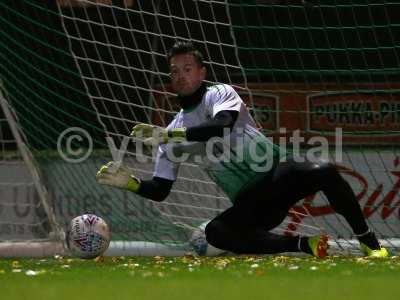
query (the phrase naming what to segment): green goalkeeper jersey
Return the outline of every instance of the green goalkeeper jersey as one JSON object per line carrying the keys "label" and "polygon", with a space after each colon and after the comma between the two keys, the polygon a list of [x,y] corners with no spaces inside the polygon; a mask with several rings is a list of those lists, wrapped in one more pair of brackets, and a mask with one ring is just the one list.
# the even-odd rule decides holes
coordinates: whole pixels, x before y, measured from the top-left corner
{"label": "green goalkeeper jersey", "polygon": [[196,126],[213,118],[220,111],[229,110],[238,111],[238,116],[234,126],[231,131],[226,130],[223,138],[215,137],[206,142],[191,142],[163,144],[159,146],[155,166],[154,176],[174,181],[177,179],[179,167],[182,162],[188,160],[204,168],[211,178],[227,195],[233,202],[242,190],[260,179],[273,168],[283,155],[282,151],[258,130],[255,123],[243,101],[231,86],[222,84],[208,87],[200,103],[193,109],[189,111],[181,110],[167,127],[168,129],[175,128]]}

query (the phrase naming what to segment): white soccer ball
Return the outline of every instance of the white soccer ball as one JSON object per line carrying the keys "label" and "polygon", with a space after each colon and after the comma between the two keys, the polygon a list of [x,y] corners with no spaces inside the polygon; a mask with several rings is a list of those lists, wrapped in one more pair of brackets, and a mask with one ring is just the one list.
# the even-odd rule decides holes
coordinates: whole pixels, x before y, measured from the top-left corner
{"label": "white soccer ball", "polygon": [[73,255],[82,258],[87,259],[94,258],[103,254],[108,248],[110,241],[110,231],[106,222],[101,218],[93,214],[85,214],[71,219],[69,230],[67,237],[67,244]]}
{"label": "white soccer ball", "polygon": [[218,256],[227,253],[227,251],[220,249],[217,248],[208,243],[206,239],[205,231],[206,225],[211,221],[209,220],[208,220],[199,225],[193,232],[189,241],[189,243],[192,247],[195,253],[200,256]]}

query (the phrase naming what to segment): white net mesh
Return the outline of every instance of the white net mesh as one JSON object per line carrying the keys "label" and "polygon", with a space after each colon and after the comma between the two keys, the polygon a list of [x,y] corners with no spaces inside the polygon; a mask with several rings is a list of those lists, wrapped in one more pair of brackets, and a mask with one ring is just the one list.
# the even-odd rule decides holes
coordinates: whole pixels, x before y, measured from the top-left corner
{"label": "white net mesh", "polygon": [[[92,212],[99,214],[111,224],[115,239],[160,242],[186,242],[190,233],[187,229],[213,217],[231,205],[227,198],[198,166],[184,163],[169,198],[164,203],[151,203],[135,195],[99,186],[93,179],[97,169],[111,158],[104,137],[111,137],[119,148],[133,125],[142,122],[166,126],[178,109],[170,88],[166,52],[177,39],[191,41],[205,54],[209,83],[228,83],[235,87],[266,134],[276,139],[280,136],[279,127],[285,127],[288,137],[297,128],[307,139],[316,134],[332,139],[332,127],[343,127],[345,144],[342,164],[352,171],[343,171],[356,193],[368,221],[382,239],[397,238],[399,229],[399,120],[398,71],[395,67],[398,60],[398,23],[392,14],[400,9],[396,3],[372,4],[354,1],[337,5],[334,0],[309,8],[294,2],[291,6],[281,1],[179,1],[60,1],[50,4],[27,0],[12,4],[0,4],[4,12],[0,20],[7,30],[1,33],[0,72],[12,106],[17,112],[28,143],[45,175],[45,185],[52,195],[56,217],[62,225],[78,214]],[[304,204],[294,208],[277,232],[313,234],[323,231],[346,241],[353,237],[345,221],[329,208],[325,199],[320,195],[305,200]],[[84,128],[92,137],[95,150],[89,159],[79,164],[71,164],[61,160],[55,150],[57,139],[62,131],[73,126]],[[151,178],[153,166],[150,153],[138,154],[130,144],[123,161],[141,177]],[[351,38],[355,33],[359,41]]]}

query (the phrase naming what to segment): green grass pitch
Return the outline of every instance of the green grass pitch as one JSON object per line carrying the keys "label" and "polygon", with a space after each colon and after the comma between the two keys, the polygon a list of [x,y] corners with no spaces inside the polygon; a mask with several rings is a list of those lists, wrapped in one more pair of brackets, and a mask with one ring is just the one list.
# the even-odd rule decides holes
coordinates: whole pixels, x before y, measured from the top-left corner
{"label": "green grass pitch", "polygon": [[367,299],[400,299],[400,257],[376,260],[361,258],[330,257],[324,260],[304,257],[268,256],[256,256],[221,257],[213,258],[186,256],[188,257],[107,257],[94,260],[83,260],[59,257],[43,259],[0,259],[0,298],[9,300],[18,299],[30,300],[39,299],[115,299],[179,299],[190,300],[203,299],[207,300],[216,299],[286,299],[290,300],[305,299]]}

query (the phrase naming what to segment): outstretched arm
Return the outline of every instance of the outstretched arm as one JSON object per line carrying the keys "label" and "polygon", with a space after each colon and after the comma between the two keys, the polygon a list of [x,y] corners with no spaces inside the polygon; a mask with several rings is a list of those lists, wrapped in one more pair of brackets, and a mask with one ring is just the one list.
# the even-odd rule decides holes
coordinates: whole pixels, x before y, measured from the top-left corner
{"label": "outstretched arm", "polygon": [[137,193],[142,196],[151,200],[159,202],[163,201],[169,194],[173,184],[173,181],[159,177],[153,177],[153,179],[144,181],[142,179],[139,189]]}
{"label": "outstretched arm", "polygon": [[217,113],[214,118],[201,124],[197,126],[186,128],[186,139],[189,141],[206,141],[213,137],[223,137],[224,129],[227,128],[232,129],[235,123],[238,116],[238,111],[228,110],[224,110]]}
{"label": "outstretched arm", "polygon": [[169,194],[174,181],[158,177],[154,177],[150,180],[141,180],[135,176],[131,170],[124,166],[120,166],[114,162],[109,162],[109,163],[101,167],[96,176],[97,181],[101,184],[107,185],[118,188],[128,190],[149,199],[159,202],[163,201]]}
{"label": "outstretched arm", "polygon": [[187,128],[177,128],[167,129],[148,124],[139,124],[132,128],[131,136],[145,139],[144,144],[159,144],[168,143],[172,139],[192,141],[206,141],[213,137],[223,137],[224,129],[227,128],[232,129],[238,116],[238,111],[232,110],[222,110],[216,114],[214,118],[195,126]]}

